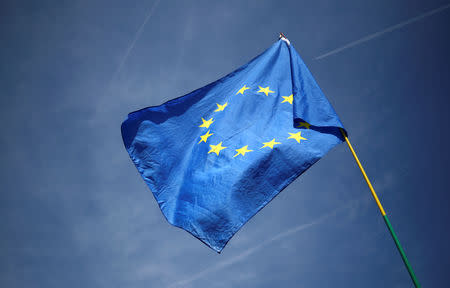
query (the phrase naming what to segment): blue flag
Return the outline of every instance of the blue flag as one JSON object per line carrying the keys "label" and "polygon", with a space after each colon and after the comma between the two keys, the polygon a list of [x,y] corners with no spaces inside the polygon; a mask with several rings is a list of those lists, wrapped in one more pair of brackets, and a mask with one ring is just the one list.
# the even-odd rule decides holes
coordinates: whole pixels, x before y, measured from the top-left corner
{"label": "blue flag", "polygon": [[230,74],[204,87],[155,107],[149,107],[129,114],[121,127],[124,144],[137,169],[152,192],[168,222],[187,231],[218,252],[222,250],[231,237],[254,215],[276,196],[282,190],[342,140],[339,128],[343,127],[337,115],[294,48],[285,39],[281,39],[260,55]]}

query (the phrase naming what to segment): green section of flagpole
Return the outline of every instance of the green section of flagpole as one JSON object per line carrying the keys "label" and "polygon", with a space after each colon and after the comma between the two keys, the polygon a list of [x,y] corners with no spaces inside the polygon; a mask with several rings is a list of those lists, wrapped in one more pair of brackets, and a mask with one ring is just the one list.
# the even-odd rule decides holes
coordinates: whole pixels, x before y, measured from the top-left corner
{"label": "green section of flagpole", "polygon": [[368,185],[374,199],[381,213],[391,235],[395,243],[397,248],[401,255],[403,261],[414,284],[416,288],[420,288],[421,287],[415,275],[403,249],[393,229],[391,224],[381,203],[370,181],[351,144],[344,130],[341,128],[340,130],[347,144],[353,155],[356,162],[362,173],[365,180]]}
{"label": "green section of flagpole", "polygon": [[393,239],[405,265],[414,284],[417,288],[421,287],[410,264],[402,247],[396,235],[388,218],[387,215],[384,215],[383,218],[388,228]]}

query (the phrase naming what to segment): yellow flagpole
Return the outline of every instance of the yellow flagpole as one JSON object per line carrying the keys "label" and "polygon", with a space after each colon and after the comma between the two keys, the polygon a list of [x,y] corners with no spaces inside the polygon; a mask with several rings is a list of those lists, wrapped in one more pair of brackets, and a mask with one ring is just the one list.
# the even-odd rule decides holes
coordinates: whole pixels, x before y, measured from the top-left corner
{"label": "yellow flagpole", "polygon": [[361,171],[367,184],[368,185],[373,197],[374,198],[381,213],[383,217],[384,216],[386,215],[385,211],[368,177],[353,148],[345,132],[341,127],[340,129],[342,134],[344,138],[346,143],[347,143],[349,148]]}

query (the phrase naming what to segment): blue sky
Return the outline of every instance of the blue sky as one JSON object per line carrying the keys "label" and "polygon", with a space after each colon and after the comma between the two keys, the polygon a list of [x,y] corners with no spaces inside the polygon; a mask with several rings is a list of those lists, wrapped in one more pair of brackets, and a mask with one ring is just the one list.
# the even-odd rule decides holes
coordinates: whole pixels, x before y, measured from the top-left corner
{"label": "blue sky", "polygon": [[138,174],[122,144],[119,126],[129,112],[152,105],[157,105],[210,83],[252,59],[276,41],[279,31],[284,32],[299,52],[341,118],[401,241],[423,287],[444,287],[449,280],[450,251],[448,178],[450,157],[447,128],[449,123],[450,61],[450,9],[446,9],[323,58],[318,56],[448,4],[444,1],[321,1],[133,1],[5,1],[0,4],[0,119],[3,124],[0,136],[0,219],[0,287],[369,287],[412,287],[411,282],[366,185],[345,144],[340,144],[286,189],[241,229],[219,255],[186,232],[167,224],[151,193]]}

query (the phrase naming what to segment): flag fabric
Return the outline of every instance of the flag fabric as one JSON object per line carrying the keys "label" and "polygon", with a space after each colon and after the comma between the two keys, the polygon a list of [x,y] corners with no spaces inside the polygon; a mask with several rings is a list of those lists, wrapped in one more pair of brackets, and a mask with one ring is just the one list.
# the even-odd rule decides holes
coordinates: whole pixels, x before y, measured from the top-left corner
{"label": "flag fabric", "polygon": [[181,97],[169,101],[159,106],[149,107],[129,114],[121,127],[124,144],[137,169],[152,192],[168,222],[187,231],[219,253],[229,240],[246,222],[269,202],[282,190],[342,140],[339,129],[343,127],[338,117],[293,46],[285,39],[281,39],[260,55],[230,74],[208,85]]}

